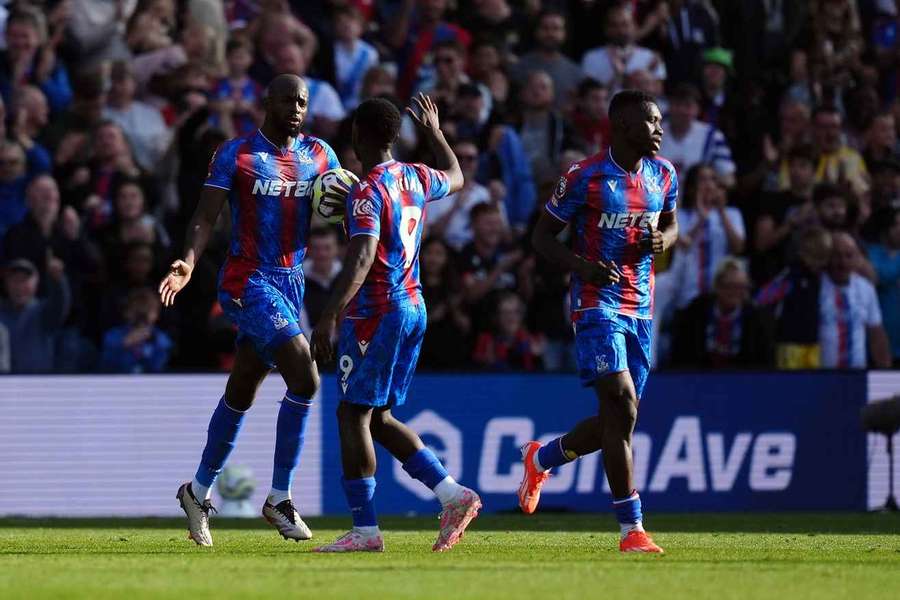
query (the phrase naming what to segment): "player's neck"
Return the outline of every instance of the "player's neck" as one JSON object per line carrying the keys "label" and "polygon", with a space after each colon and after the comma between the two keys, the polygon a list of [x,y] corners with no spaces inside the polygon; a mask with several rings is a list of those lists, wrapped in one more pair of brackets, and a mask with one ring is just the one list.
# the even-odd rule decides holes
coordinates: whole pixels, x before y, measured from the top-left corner
{"label": "player's neck", "polygon": [[359,157],[364,172],[368,173],[379,164],[393,160],[392,152],[388,149],[374,151],[370,154],[366,153],[364,155]]}
{"label": "player's neck", "polygon": [[292,136],[283,132],[279,132],[272,126],[267,121],[259,128],[264,137],[280,149],[283,149],[292,147],[296,136]]}
{"label": "player's neck", "polygon": [[629,149],[618,147],[613,147],[609,150],[613,160],[620,167],[629,173],[633,173],[637,171],[642,158],[642,154]]}

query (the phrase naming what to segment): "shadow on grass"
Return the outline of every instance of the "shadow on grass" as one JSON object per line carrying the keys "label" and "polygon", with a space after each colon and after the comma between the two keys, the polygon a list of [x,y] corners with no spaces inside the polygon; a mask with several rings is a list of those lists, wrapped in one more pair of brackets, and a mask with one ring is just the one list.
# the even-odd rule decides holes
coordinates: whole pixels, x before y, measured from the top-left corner
{"label": "shadow on grass", "polygon": [[[792,513],[744,513],[738,514],[712,513],[677,514],[657,513],[648,515],[647,524],[654,532],[725,533],[866,534],[900,535],[900,514],[874,513],[820,513],[796,512]],[[483,531],[524,531],[605,532],[615,528],[612,514],[543,512],[533,516],[497,513],[480,516],[473,525],[473,529]],[[0,518],[0,533],[7,528],[104,529],[184,529],[183,519],[159,518],[127,519],[50,519]],[[430,516],[396,517],[386,516],[380,518],[382,528],[393,531],[415,531],[437,529],[436,515]],[[267,530],[271,528],[261,519],[231,519],[214,517],[212,523],[213,529],[246,530]],[[350,524],[349,517],[313,517],[305,520],[314,529],[347,529]]]}

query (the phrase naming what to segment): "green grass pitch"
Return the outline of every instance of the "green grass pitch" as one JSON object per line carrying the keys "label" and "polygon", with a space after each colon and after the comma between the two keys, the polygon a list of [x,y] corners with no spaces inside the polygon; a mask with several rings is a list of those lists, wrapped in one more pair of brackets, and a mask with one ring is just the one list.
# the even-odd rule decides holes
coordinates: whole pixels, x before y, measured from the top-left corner
{"label": "green grass pitch", "polygon": [[308,552],[315,542],[329,542],[346,528],[348,519],[309,519],[316,538],[308,543],[285,542],[261,521],[212,520],[215,548],[200,548],[188,541],[180,520],[0,520],[0,595],[1,599],[210,598],[394,599],[475,598],[491,599],[628,598],[644,599],[807,598],[900,598],[900,515],[795,513],[767,515],[649,515],[655,539],[668,551],[665,556],[620,555],[611,515],[539,514],[529,518],[521,515],[485,515],[476,520],[463,541],[449,553],[433,554],[430,549],[437,526],[436,518],[382,518],[387,550],[385,554],[319,555]]}

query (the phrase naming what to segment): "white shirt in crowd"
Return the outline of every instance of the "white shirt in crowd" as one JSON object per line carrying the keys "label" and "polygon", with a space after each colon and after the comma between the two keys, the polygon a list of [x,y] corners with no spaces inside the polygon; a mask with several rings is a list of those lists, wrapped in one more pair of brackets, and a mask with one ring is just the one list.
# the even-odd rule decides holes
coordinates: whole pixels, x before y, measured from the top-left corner
{"label": "white shirt in crowd", "polygon": [[427,223],[434,224],[451,211],[456,203],[458,195],[463,194],[463,204],[451,217],[444,231],[443,238],[450,247],[458,251],[471,241],[473,237],[470,219],[470,211],[476,205],[490,201],[490,194],[487,188],[475,182],[461,191],[429,203],[427,209]]}
{"label": "white shirt in crowd", "polygon": [[104,117],[118,124],[122,129],[134,153],[134,157],[139,166],[147,171],[154,172],[172,140],[173,133],[166,124],[160,111],[151,105],[138,101],[134,101],[126,111],[108,107],[104,109]]}
{"label": "white shirt in crowd", "polygon": [[378,52],[373,46],[362,40],[356,40],[351,48],[339,42],[334,43],[334,56],[338,93],[341,98],[344,110],[350,112],[361,102],[359,96],[361,92],[364,77],[368,70],[379,63]]}
{"label": "white shirt in crowd", "polygon": [[677,138],[672,134],[669,121],[664,121],[663,128],[666,133],[663,138],[659,154],[672,162],[675,167],[679,177],[684,177],[687,171],[693,166],[702,162],[711,164],[719,176],[733,176],[736,170],[728,144],[722,132],[710,124],[695,119],[682,139]]}
{"label": "white shirt in crowd", "polygon": [[[616,75],[612,60],[611,46],[604,46],[590,50],[583,56],[581,66],[585,75],[597,80],[606,86],[611,86],[613,91],[617,91],[621,86],[623,82],[613,82]],[[624,54],[624,75],[643,70],[649,72],[656,80],[665,80],[666,76],[665,63],[658,54],[647,48],[635,45],[631,45],[621,50]]]}
{"label": "white shirt in crowd", "polygon": [[[689,247],[676,246],[671,269],[678,284],[675,288],[675,306],[679,309],[683,308],[699,295],[711,291],[715,271],[722,259],[729,255],[728,242],[725,226],[718,211],[710,210],[707,218],[693,238]],[[693,208],[679,209],[678,219],[680,231],[684,233],[692,231],[700,218],[698,212]],[[740,210],[734,207],[728,206],[724,210],[725,216],[742,239],[746,239],[745,226]]]}
{"label": "white shirt in crowd", "polygon": [[324,118],[333,121],[342,121],[347,114],[336,91],[328,82],[321,80],[308,77],[305,77],[309,93],[309,98],[308,102],[309,106],[308,113],[311,119],[320,118]]}
{"label": "white shirt in crowd", "polygon": [[827,275],[823,275],[820,291],[820,308],[819,339],[821,350],[821,363],[824,368],[865,368],[867,364],[867,328],[881,325],[882,317],[875,289],[872,283],[857,273],[852,273],[848,284],[840,287]]}

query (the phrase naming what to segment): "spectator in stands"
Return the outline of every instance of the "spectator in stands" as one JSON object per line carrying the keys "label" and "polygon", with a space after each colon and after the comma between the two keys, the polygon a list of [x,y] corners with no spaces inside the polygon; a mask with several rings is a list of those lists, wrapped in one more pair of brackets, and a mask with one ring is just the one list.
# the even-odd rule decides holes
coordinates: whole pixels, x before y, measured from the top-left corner
{"label": "spectator in stands", "polygon": [[384,26],[384,39],[400,58],[399,75],[397,85],[399,97],[404,99],[409,97],[414,89],[433,76],[433,64],[432,55],[435,45],[446,40],[457,40],[467,48],[471,40],[470,34],[460,26],[445,20],[448,4],[447,0],[403,0],[396,14],[390,15]]}
{"label": "spectator in stands", "polygon": [[553,81],[549,75],[542,71],[533,71],[528,77],[521,95],[522,110],[518,130],[524,151],[529,158],[531,169],[536,185],[540,188],[544,183],[554,181],[558,176],[557,166],[562,152],[573,144],[573,133],[570,126],[560,113],[554,109],[554,94]]}
{"label": "spectator in stands", "polygon": [[677,316],[674,328],[671,358],[672,366],[695,368],[762,368],[770,366],[774,357],[772,332],[767,319],[752,303],[749,295],[751,283],[742,262],[734,257],[727,257],[720,262],[715,274],[712,292],[699,295]]}
{"label": "spectator in stands", "polygon": [[136,241],[120,245],[115,256],[122,257],[116,266],[115,274],[106,284],[101,302],[102,310],[100,325],[103,332],[113,327],[123,324],[126,311],[129,294],[137,289],[152,288],[159,273],[156,256],[152,245],[141,241]]}
{"label": "spectator in stands", "polygon": [[842,133],[842,116],[835,107],[823,106],[816,109],[813,118],[813,136],[818,158],[816,170],[816,182],[828,182],[849,185],[855,194],[863,194],[869,190],[869,182],[865,164],[859,153],[844,143]]}
{"label": "spectator in stands", "polygon": [[[889,340],[882,324],[882,316],[874,286],[856,272],[863,257],[854,239],[844,232],[832,233],[833,246],[827,273],[822,280],[819,307],[819,339],[822,350],[822,366],[826,368],[866,368],[867,364],[886,369],[891,364]],[[867,351],[872,361],[867,361]]]}
{"label": "spectator in stands", "polygon": [[63,262],[49,254],[46,263],[48,295],[43,299],[38,298],[39,275],[36,266],[26,259],[14,259],[6,265],[3,279],[6,297],[0,299],[0,329],[5,328],[10,342],[10,373],[49,373],[53,371],[55,354],[55,337],[65,321],[71,302],[71,297]]}
{"label": "spectator in stands", "polygon": [[614,93],[623,88],[625,77],[634,71],[643,70],[649,71],[656,79],[666,80],[666,64],[657,53],[635,44],[636,29],[632,10],[624,3],[612,5],[607,11],[605,21],[605,28],[607,44],[589,51],[582,58],[581,67],[584,74],[597,80]]}
{"label": "spectator in stands", "polygon": [[522,56],[512,69],[512,80],[519,85],[526,85],[532,72],[540,71],[549,75],[556,95],[552,98],[554,109],[567,111],[572,102],[574,93],[584,75],[579,66],[563,54],[562,50],[566,42],[566,17],[560,12],[548,9],[538,17],[534,37],[537,47]]}
{"label": "spectator in stands", "polygon": [[[429,204],[427,225],[429,235],[441,238],[455,251],[459,251],[473,239],[470,217],[472,208],[480,203],[492,202],[488,189],[477,182],[475,176],[478,164],[478,148],[473,142],[466,140],[461,140],[452,145],[465,179],[464,187],[456,193]],[[505,208],[502,203],[497,206],[504,214]]]}
{"label": "spectator in stands", "polygon": [[48,150],[39,141],[49,121],[49,108],[45,95],[38,87],[31,85],[21,85],[13,95],[13,103],[11,107],[11,136],[25,149],[28,171],[33,174],[48,172],[52,169],[52,159]]}
{"label": "spectator in stands", "polygon": [[88,153],[90,132],[100,123],[106,102],[107,92],[105,78],[100,69],[85,72],[76,78],[72,101],[67,110],[61,114],[54,115],[41,141],[48,149],[55,150],[54,161],[57,166],[68,163],[74,156]]}
{"label": "spectator in stands", "polygon": [[64,110],[73,97],[65,65],[56,58],[56,47],[62,39],[62,30],[48,31],[47,19],[41,9],[29,4],[19,3],[7,18],[5,34],[7,48],[0,56],[0,93],[8,104],[11,100],[14,90],[17,86],[27,83],[35,85],[45,93],[51,109],[55,114]]}
{"label": "spectator in stands", "polygon": [[610,98],[607,88],[594,79],[587,78],[578,86],[577,99],[572,118],[575,134],[579,139],[580,144],[588,154],[594,154],[606,150],[609,144],[611,130],[607,110]]}
{"label": "spectator in stands", "polygon": [[707,50],[702,54],[703,62],[700,88],[702,96],[702,102],[700,119],[720,129],[728,136],[734,132],[738,109],[737,103],[734,99],[730,87],[730,76],[733,72],[732,54],[728,49],[715,47]]}
{"label": "spectator in stands", "polygon": [[341,271],[340,248],[336,231],[329,227],[316,227],[311,230],[309,238],[308,253],[303,266],[305,281],[304,304],[310,324],[315,327],[320,315],[331,295],[334,282]]}
{"label": "spectator in stands", "polygon": [[459,278],[454,265],[450,249],[439,237],[429,237],[422,245],[420,253],[420,263],[423,294],[428,306],[428,322],[419,360],[420,367],[427,369],[458,369],[467,364],[469,357],[469,336],[472,324],[470,319],[464,310]]}
{"label": "spectator in stands", "polygon": [[490,91],[492,105],[497,112],[504,113],[506,103],[509,97],[510,83],[504,68],[505,60],[498,45],[491,38],[473,41],[469,51],[468,70],[473,82],[478,83]]}
{"label": "spectator in stands", "polygon": [[900,158],[900,141],[898,141],[897,129],[894,114],[888,110],[876,115],[871,121],[866,132],[862,153],[864,161],[868,167],[875,162],[882,160],[888,160]]}
{"label": "spectator in stands", "polygon": [[819,306],[822,274],[829,262],[832,251],[832,236],[827,230],[819,226],[811,226],[802,230],[797,237],[795,256],[784,271],[763,287],[757,296],[758,304],[769,309],[775,319],[776,365],[782,369],[800,369],[819,368],[822,364],[819,340],[819,311],[814,308]]}
{"label": "spectator in stands", "polygon": [[101,369],[107,372],[122,373],[157,373],[164,370],[168,362],[172,346],[172,342],[168,335],[157,327],[161,306],[159,298],[151,289],[143,288],[132,291],[129,295],[125,313],[126,324],[107,331],[104,337],[101,364]]}
{"label": "spectator in stands", "polygon": [[466,28],[472,35],[475,40],[483,40],[488,39],[495,40],[505,55],[517,50],[522,41],[522,33],[527,31],[529,25],[527,19],[518,8],[511,6],[509,0],[483,0],[473,3],[472,14],[466,14],[460,15]]}
{"label": "spectator in stands", "polygon": [[784,268],[790,239],[799,230],[815,222],[815,205],[812,198],[814,186],[815,166],[815,156],[812,147],[807,145],[800,145],[792,148],[786,157],[790,186],[787,190],[768,194],[762,201],[755,226],[752,272],[756,281],[765,282],[770,280]]}
{"label": "spectator in stands", "polygon": [[[433,78],[422,82],[415,92],[423,92],[447,106],[452,106],[456,103],[458,91],[461,85],[472,83],[465,70],[466,49],[458,40],[447,40],[434,45],[434,71]],[[489,115],[492,109],[492,96],[487,88],[476,83],[484,101],[484,116]]]}
{"label": "spectator in stands", "polygon": [[536,371],[541,369],[541,355],[543,351],[543,338],[538,334],[533,334],[526,329],[524,322],[525,311],[523,301],[516,293],[506,292],[498,297],[493,318],[494,326],[490,331],[483,331],[478,335],[472,357],[476,365],[492,370],[505,371]]}
{"label": "spectator in stands", "polygon": [[900,208],[900,159],[891,159],[880,161],[875,161],[869,168],[872,184],[870,192],[870,200],[873,213],[886,208]]}
{"label": "spectator in stands", "polygon": [[714,277],[720,262],[730,255],[738,255],[743,252],[746,236],[744,223],[740,210],[727,205],[727,192],[717,178],[712,166],[701,163],[690,168],[685,179],[683,200],[679,212],[679,234],[672,266],[672,271],[678,282],[675,306],[683,309],[697,296],[712,291]]}
{"label": "spectator in stands", "polygon": [[900,208],[883,209],[873,217],[879,224],[878,241],[868,246],[868,257],[877,272],[877,291],[885,329],[889,337],[894,366],[900,365]]}
{"label": "spectator in stands", "polygon": [[334,88],[326,81],[307,76],[307,69],[309,65],[309,59],[300,46],[294,43],[282,44],[276,54],[276,73],[290,73],[304,77],[308,90],[308,108],[306,117],[304,121],[304,130],[308,131],[314,135],[329,139],[336,134],[339,125],[346,115],[345,111],[338,95]]}
{"label": "spectator in stands", "polygon": [[700,108],[700,95],[697,89],[689,84],[680,84],[675,87],[669,96],[670,110],[668,117],[662,125],[665,132],[659,154],[671,160],[679,175],[683,176],[694,164],[705,163],[712,165],[720,179],[729,188],[733,186],[736,168],[731,156],[731,151],[723,134],[712,125],[698,120]]}
{"label": "spectator in stands", "polygon": [[356,6],[349,4],[336,9],[334,15],[334,32],[335,38],[333,59],[335,67],[335,78],[336,88],[344,108],[348,112],[354,110],[361,100],[360,95],[365,75],[370,69],[378,64],[379,58],[377,50],[372,45],[361,39],[364,30],[365,22],[362,14]]}
{"label": "spectator in stands", "polygon": [[263,88],[247,74],[253,59],[252,47],[249,41],[241,37],[234,37],[227,43],[226,55],[227,74],[216,82],[213,87],[210,100],[210,105],[213,112],[211,124],[222,129],[228,137],[238,137],[253,133],[262,121],[260,106]]}
{"label": "spectator in stands", "polygon": [[137,4],[137,0],[129,0],[114,2],[106,0],[71,0],[71,9],[69,13],[67,32],[73,45],[80,64],[93,67],[102,62],[128,59],[130,55],[124,36],[126,25]]}
{"label": "spectator in stands", "polygon": [[24,192],[27,184],[26,159],[25,154],[20,145],[12,141],[2,140],[0,144],[0,238],[12,226],[20,222],[24,218],[27,209]]}
{"label": "spectator in stands", "polygon": [[459,88],[459,101],[455,115],[458,137],[476,140],[480,150],[477,180],[495,195],[502,198],[509,224],[517,232],[523,232],[536,204],[536,192],[530,164],[520,138],[514,129],[502,123],[483,118],[483,98],[476,86],[464,85]]}
{"label": "spectator in stands", "polygon": [[111,83],[107,97],[108,105],[104,111],[104,117],[116,124],[121,128],[134,155],[137,166],[146,171],[154,171],[171,143],[172,134],[166,125],[159,110],[135,98],[136,81],[129,62],[121,61],[113,64],[111,68]]}
{"label": "spectator in stands", "polygon": [[655,26],[656,40],[651,34],[643,39],[649,44],[655,42],[661,46],[666,62],[667,79],[672,82],[697,82],[698,76],[696,65],[700,64],[703,51],[717,46],[720,39],[719,26],[719,17],[709,1],[703,0],[676,0],[665,2],[659,2],[656,9],[642,24],[641,29],[646,30],[654,25],[653,19],[659,24]]}
{"label": "spectator in stands", "polygon": [[[157,260],[164,260],[168,249],[171,244],[167,231],[157,219],[148,213],[144,190],[139,180],[124,178],[116,182],[112,192],[113,214],[108,225],[98,232],[96,236],[102,244],[106,257],[123,257],[126,246],[135,243],[150,244]],[[112,260],[108,266],[109,274],[114,278],[121,278],[122,274],[120,261]],[[154,274],[160,265],[154,264]]]}
{"label": "spectator in stands", "polygon": [[849,213],[850,209],[850,199],[846,190],[838,185],[827,183],[821,183],[815,186],[813,197],[813,203],[815,207],[817,219],[820,225],[832,232],[852,230]]}
{"label": "spectator in stands", "polygon": [[462,249],[459,259],[459,269],[462,280],[463,297],[468,311],[473,318],[476,329],[482,329],[488,325],[486,316],[490,315],[495,293],[500,290],[515,291],[519,284],[517,271],[524,256],[521,249],[511,249],[503,244],[504,223],[501,212],[494,204],[482,203],[473,207],[470,216],[474,239]]}

